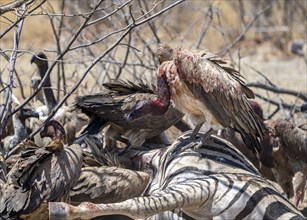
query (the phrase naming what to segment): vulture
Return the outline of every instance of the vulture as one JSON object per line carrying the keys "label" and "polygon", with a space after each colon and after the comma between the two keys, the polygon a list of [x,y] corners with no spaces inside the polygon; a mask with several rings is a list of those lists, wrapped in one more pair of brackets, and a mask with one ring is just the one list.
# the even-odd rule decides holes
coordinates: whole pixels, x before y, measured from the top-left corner
{"label": "vulture", "polygon": [[307,41],[302,39],[297,39],[295,40],[294,40],[290,42],[289,43],[289,48],[291,52],[292,53],[299,56],[304,57],[306,56],[307,50]]}
{"label": "vulture", "polygon": [[[36,147],[21,152],[20,157],[16,163],[7,175],[7,181],[3,187],[3,194],[0,200],[0,216],[5,219],[12,219],[16,217],[26,218],[33,215],[44,206],[44,202],[57,201],[66,201],[69,197],[69,192],[78,180],[80,175],[82,164],[82,150],[80,146],[76,144],[68,146],[64,145],[63,140],[65,140],[65,134],[62,133],[64,130],[58,122],[49,121],[41,132],[42,137],[50,136],[54,140],[49,145],[42,148]],[[46,210],[43,212],[46,214]]]}
{"label": "vulture", "polygon": [[216,56],[205,51],[200,51],[184,49],[179,47],[173,49],[166,45],[162,45],[158,50],[158,57],[161,64],[157,71],[157,98],[155,99],[138,101],[134,109],[127,117],[127,121],[133,121],[151,113],[152,115],[157,116],[162,114],[168,109],[171,99],[180,111],[188,115],[195,126],[194,131],[190,138],[195,139],[199,130],[204,122],[210,129],[202,138],[202,142],[215,130],[225,127],[229,127],[240,133],[246,145],[255,155],[262,150],[259,142],[258,137],[262,138],[265,131],[265,127],[262,120],[256,113],[249,99],[254,99],[254,94],[244,83],[238,71],[231,67],[227,62]]}
{"label": "vulture", "polygon": [[[153,100],[157,97],[152,89],[147,85],[141,82],[137,84],[128,81],[126,82],[117,80],[111,83],[102,84],[106,89],[96,94],[81,96],[77,97],[75,103],[75,107],[90,117],[90,124],[84,129],[79,138],[76,139],[75,143],[82,143],[85,137],[89,135],[94,135],[98,133],[102,127],[110,125],[106,135],[107,138],[120,141],[127,144],[126,150],[133,146],[134,147],[140,147],[145,141],[155,137],[160,137],[162,138],[157,140],[157,143],[166,142],[165,137],[161,136],[162,132],[172,126],[178,124],[184,115],[171,104],[168,110],[167,110],[162,114],[154,116],[149,115],[137,120],[131,122],[126,119],[127,114],[132,111],[135,105],[142,100]],[[187,126],[182,129],[188,129]]]}
{"label": "vulture", "polygon": [[[45,81],[44,80],[43,88],[44,102],[48,109],[48,114],[50,114],[52,110],[57,104],[57,102],[54,96],[53,92],[51,88],[51,83],[49,75]],[[41,52],[36,55],[34,55],[31,59],[31,64],[34,63],[35,63],[38,69],[41,79],[43,79],[48,69],[48,63],[46,55],[42,52]]]}
{"label": "vulture", "polygon": [[[277,181],[283,188],[288,196],[291,197],[293,196],[292,200],[297,207],[304,198],[306,181],[307,181],[307,133],[294,124],[290,122],[285,120],[280,119],[275,121],[271,120],[267,120],[265,123],[274,131],[271,138],[275,138],[276,145],[273,149],[274,161],[274,167],[275,173],[277,177]],[[283,183],[288,182],[292,189],[287,188]]]}
{"label": "vulture", "polygon": [[26,119],[29,118],[33,117],[38,118],[39,116],[38,112],[37,112],[28,106],[25,106],[22,108],[12,116],[13,120],[12,119],[13,123],[14,134],[15,135],[6,137],[3,141],[4,149],[5,150],[4,154],[8,153],[11,150],[19,143],[27,137]]}
{"label": "vulture", "polygon": [[261,173],[262,175],[271,180],[275,181],[275,178],[271,170],[273,166],[273,155],[272,148],[274,144],[274,139],[270,138],[271,133],[271,129],[266,124],[263,115],[263,110],[261,106],[254,100],[250,100],[250,103],[255,112],[260,118],[264,123],[266,127],[266,132],[263,137],[260,143],[262,150],[257,157],[250,151],[244,142],[241,135],[233,129],[228,127],[224,128],[219,132],[218,136],[223,138],[230,142],[246,156]]}
{"label": "vulture", "polygon": [[[31,90],[31,94],[33,94],[36,90],[41,82],[41,77],[39,76],[33,76],[31,79],[30,86]],[[35,101],[39,101],[40,104],[44,104],[45,103],[44,98],[43,92],[41,91],[39,91],[35,96]]]}
{"label": "vulture", "polygon": [[[66,131],[68,144],[70,145],[74,142],[76,132],[80,131],[83,126],[88,122],[86,116],[83,114],[79,114],[75,111],[66,106],[62,106],[55,114],[54,118],[59,121],[63,124]],[[40,113],[40,120],[32,120],[32,126],[37,127],[40,125],[42,120],[45,120],[55,106],[58,104],[56,100],[52,89],[51,88],[51,83],[49,75],[43,85],[43,92],[39,91],[36,95],[37,100],[45,104],[41,106],[36,106],[36,110]],[[46,55],[42,51],[32,57],[31,62],[36,64],[40,76],[32,77],[31,82],[31,88],[34,93],[41,81],[44,77],[48,69],[48,63]],[[39,137],[35,135],[35,142],[39,145],[45,145]]]}

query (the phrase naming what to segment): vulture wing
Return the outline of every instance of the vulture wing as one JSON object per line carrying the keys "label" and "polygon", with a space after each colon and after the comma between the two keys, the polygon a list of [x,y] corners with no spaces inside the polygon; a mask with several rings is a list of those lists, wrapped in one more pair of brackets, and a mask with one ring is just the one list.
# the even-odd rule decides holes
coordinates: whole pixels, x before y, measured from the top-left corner
{"label": "vulture wing", "polygon": [[8,179],[3,188],[3,194],[0,200],[0,215],[8,219],[18,215],[30,213],[34,211],[45,201],[60,201],[61,198],[69,193],[70,188],[74,186],[78,179],[81,171],[82,161],[82,148],[78,145],[72,145],[60,150],[51,152],[42,148],[35,150],[31,149],[23,153],[20,159],[8,174]]}
{"label": "vulture wing", "polygon": [[179,76],[188,86],[197,99],[204,103],[221,125],[225,127],[230,127],[241,133],[243,135],[250,135],[256,138],[256,136],[262,137],[264,133],[264,126],[261,120],[251,107],[248,98],[254,98],[253,92],[245,86],[238,72],[236,71],[224,62],[213,55],[205,55],[194,51],[176,48],[173,57]]}
{"label": "vulture wing", "polygon": [[93,114],[106,122],[111,123],[121,127],[124,130],[134,128],[138,130],[143,129],[157,130],[159,133],[176,123],[182,118],[183,114],[173,107],[169,109],[165,115],[161,116],[155,116],[149,115],[142,119],[129,122],[126,120],[126,116],[133,110],[138,102],[144,100],[155,100],[157,97],[154,93],[155,88],[140,82],[136,84],[129,81],[125,82],[121,81],[115,81],[113,82],[104,84],[106,90],[96,94],[77,97],[75,105],[78,108],[82,109],[83,112],[90,116]]}

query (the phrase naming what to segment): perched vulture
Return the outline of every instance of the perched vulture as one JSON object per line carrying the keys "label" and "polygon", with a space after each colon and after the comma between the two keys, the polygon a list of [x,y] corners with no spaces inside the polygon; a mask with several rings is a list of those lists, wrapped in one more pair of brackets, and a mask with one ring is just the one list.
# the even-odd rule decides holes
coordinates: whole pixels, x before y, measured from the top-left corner
{"label": "perched vulture", "polygon": [[[57,104],[57,102],[54,96],[53,92],[51,88],[51,83],[49,75],[46,80],[44,82],[43,86],[44,102],[48,109],[48,114],[50,114],[52,110]],[[48,63],[46,55],[42,52],[41,52],[36,55],[33,56],[31,60],[31,64],[34,63],[35,63],[37,67],[41,78],[43,79],[48,69]]]}
{"label": "perched vulture", "polygon": [[250,89],[246,87],[238,72],[223,60],[214,55],[201,51],[196,51],[179,48],[173,49],[166,45],[162,45],[158,50],[158,56],[161,64],[157,72],[157,98],[153,100],[144,100],[137,102],[135,109],[127,116],[128,120],[132,121],[150,113],[155,116],[163,114],[167,110],[172,99],[178,109],[182,112],[188,114],[191,120],[196,126],[194,131],[191,137],[195,139],[197,132],[205,121],[211,128],[205,137],[209,135],[213,130],[221,129],[223,127],[229,127],[240,133],[248,148],[252,150],[255,154],[261,150],[257,137],[262,138],[265,130],[264,124],[253,108],[249,99],[254,98],[254,94]]}
{"label": "perched vulture", "polygon": [[13,118],[13,122],[14,134],[15,135],[6,137],[3,141],[4,149],[6,151],[5,154],[9,152],[11,150],[19,143],[27,137],[26,119],[32,117],[38,118],[40,116],[39,115],[36,111],[31,108],[27,106],[26,106],[22,108],[12,116]]}
{"label": "perched vulture", "polygon": [[[268,119],[265,123],[275,132],[273,138],[277,141],[277,146],[273,148],[274,164],[274,168],[275,172],[279,178],[276,178],[278,183],[282,186],[285,191],[290,198],[293,196],[292,201],[298,206],[301,201],[303,201],[305,191],[305,187],[307,179],[307,135],[305,131],[296,126],[292,123],[282,119],[274,121]],[[289,182],[286,186],[282,183]],[[287,187],[288,184],[291,187]]]}
{"label": "perched vulture", "polygon": [[179,122],[184,115],[171,104],[169,109],[163,114],[152,116],[149,115],[138,120],[135,120],[131,122],[127,121],[126,115],[133,110],[134,106],[140,101],[145,100],[153,100],[157,97],[149,87],[141,82],[138,85],[131,82],[115,81],[112,83],[105,83],[104,86],[106,90],[96,94],[76,97],[75,107],[82,110],[83,114],[84,113],[90,117],[90,122],[75,142],[76,143],[82,143],[83,139],[88,135],[93,135],[98,133],[103,126],[110,125],[110,127],[106,134],[107,138],[110,138],[124,142],[130,147],[137,147],[142,145],[147,140],[159,136],[165,130]]}
{"label": "perched vulture", "polygon": [[[54,201],[67,201],[70,189],[75,185],[80,175],[82,163],[82,150],[80,146],[76,144],[69,146],[64,146],[64,144],[60,138],[66,135],[60,134],[63,129],[59,128],[59,124],[53,121],[51,121],[44,126],[48,127],[41,134],[45,136],[51,136],[54,141],[42,148],[33,148],[22,152],[19,159],[7,175],[7,181],[3,188],[3,194],[0,200],[0,216],[5,219],[11,219],[17,217],[27,217],[40,208],[43,202]],[[50,132],[54,132],[52,136]]]}

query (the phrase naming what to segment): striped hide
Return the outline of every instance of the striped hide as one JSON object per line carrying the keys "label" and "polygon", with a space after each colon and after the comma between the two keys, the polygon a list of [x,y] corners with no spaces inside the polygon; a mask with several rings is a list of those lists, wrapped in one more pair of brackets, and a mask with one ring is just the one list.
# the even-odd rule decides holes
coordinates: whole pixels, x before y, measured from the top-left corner
{"label": "striped hide", "polygon": [[65,203],[49,203],[49,219],[73,219],[77,218],[88,219],[98,216],[117,214],[125,215],[135,219],[192,219],[275,219],[305,219],[301,213],[284,197],[272,183],[263,178],[252,164],[237,150],[228,142],[213,135],[199,148],[199,142],[190,142],[191,132],[182,134],[168,149],[159,149],[148,152],[135,154],[131,161],[141,161],[141,170],[149,167],[152,174],[152,182],[143,196],[137,197],[120,202],[105,204],[96,204],[84,202],[77,206],[72,206]]}

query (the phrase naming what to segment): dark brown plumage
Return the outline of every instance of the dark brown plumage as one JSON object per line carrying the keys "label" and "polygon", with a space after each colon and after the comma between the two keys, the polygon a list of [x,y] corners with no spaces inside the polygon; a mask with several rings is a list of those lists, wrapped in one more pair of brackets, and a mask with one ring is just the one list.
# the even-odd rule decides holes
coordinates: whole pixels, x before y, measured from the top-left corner
{"label": "dark brown plumage", "polygon": [[[20,158],[10,171],[8,175],[7,181],[3,188],[3,194],[0,200],[0,216],[6,219],[14,218],[23,214],[28,214],[33,212],[40,207],[43,202],[52,201],[59,201],[62,199],[67,200],[70,188],[74,186],[80,175],[82,163],[82,150],[80,146],[76,144],[65,147],[61,139],[56,139],[47,146],[42,148],[33,148],[24,150],[20,155]],[[49,126],[48,122],[45,126]]]}
{"label": "dark brown plumage", "polygon": [[[31,79],[30,86],[31,90],[31,94],[32,94],[36,91],[38,87],[41,82],[41,77],[39,76],[33,76]],[[37,92],[34,98],[35,102],[36,100],[40,102],[40,104],[44,104],[45,102],[44,100],[44,96],[42,91],[38,91],[40,92]]]}
{"label": "dark brown plumage", "polygon": [[[50,114],[52,110],[57,104],[57,102],[54,96],[53,92],[51,88],[51,83],[49,75],[44,82],[43,86],[44,102],[48,109],[48,114]],[[34,63],[35,63],[38,69],[41,79],[43,79],[48,69],[48,63],[46,55],[42,52],[41,52],[36,55],[34,55],[31,59],[31,64]]]}
{"label": "dark brown plumage", "polygon": [[141,102],[148,99],[152,100],[156,98],[156,96],[153,91],[146,85],[142,83],[135,84],[131,82],[115,81],[116,82],[103,84],[106,90],[93,95],[80,96],[76,98],[75,106],[80,109],[91,118],[88,126],[82,133],[75,143],[81,143],[85,136],[98,133],[101,128],[107,125],[112,125],[105,136],[127,143],[130,146],[137,147],[142,145],[146,140],[160,135],[166,129],[180,121],[183,115],[183,114],[176,109],[175,109],[171,103],[169,110],[162,115],[149,115],[143,118],[131,122],[126,119],[126,115],[132,111],[135,107],[136,103]]}
{"label": "dark brown plumage", "polygon": [[[173,50],[167,46],[157,51],[163,54],[158,54],[161,64],[157,72],[157,90],[158,98],[151,101],[145,101],[137,103],[137,108],[131,112],[128,119],[133,120],[152,112],[160,113],[161,114],[168,109],[170,98],[172,99],[178,109],[182,112],[188,114],[191,120],[196,125],[197,131],[204,122],[215,130],[225,127],[230,127],[239,132],[242,136],[245,143],[254,153],[261,150],[257,137],[262,138],[265,130],[263,122],[255,112],[248,99],[254,98],[253,92],[245,86],[239,73],[225,61],[207,52],[188,50],[181,48],[176,48]],[[171,50],[171,52],[165,53]]]}
{"label": "dark brown plumage", "polygon": [[82,168],[82,171],[79,179],[75,186],[70,191],[71,200],[73,204],[78,204],[82,202],[89,201],[96,203],[103,201],[105,203],[109,203],[122,201],[126,199],[135,197],[141,195],[147,185],[149,181],[149,175],[143,172],[133,171],[132,170],[114,167],[101,166],[101,167],[94,166],[92,167],[86,167]]}

